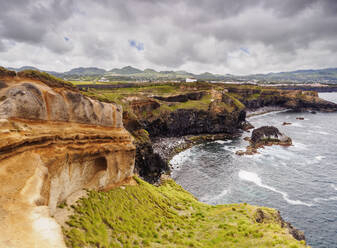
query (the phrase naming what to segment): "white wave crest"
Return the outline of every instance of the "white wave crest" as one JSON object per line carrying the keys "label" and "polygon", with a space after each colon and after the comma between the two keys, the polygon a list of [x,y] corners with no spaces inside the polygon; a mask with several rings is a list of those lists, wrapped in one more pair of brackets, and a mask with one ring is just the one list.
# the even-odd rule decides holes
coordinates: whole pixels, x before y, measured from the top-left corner
{"label": "white wave crest", "polygon": [[284,200],[290,204],[295,205],[304,205],[309,207],[313,205],[312,204],[306,203],[299,200],[293,200],[289,199],[288,194],[284,192],[278,190],[270,186],[263,184],[261,178],[255,173],[242,170],[240,170],[239,173],[239,178],[246,181],[252,182],[259,186],[263,188],[265,188],[274,192],[281,194]]}
{"label": "white wave crest", "polygon": [[320,161],[326,157],[323,156],[316,156],[315,159]]}
{"label": "white wave crest", "polygon": [[169,163],[172,167],[174,170],[178,170],[182,168],[179,167],[185,163],[190,157],[191,159],[192,153],[190,150],[191,149],[188,149],[184,151],[179,153],[172,158],[169,162]]}
{"label": "white wave crest", "polygon": [[330,184],[331,187],[335,190],[337,190],[337,186],[334,184]]}
{"label": "white wave crest", "polygon": [[321,202],[332,201],[336,201],[337,200],[337,196],[333,197],[325,198],[314,198],[314,201],[317,202]]}
{"label": "white wave crest", "polygon": [[214,143],[223,144],[230,143],[233,141],[231,140],[217,140],[213,142],[216,142]]}
{"label": "white wave crest", "polygon": [[301,127],[302,129],[303,125],[299,123],[298,123],[292,123],[291,127]]}

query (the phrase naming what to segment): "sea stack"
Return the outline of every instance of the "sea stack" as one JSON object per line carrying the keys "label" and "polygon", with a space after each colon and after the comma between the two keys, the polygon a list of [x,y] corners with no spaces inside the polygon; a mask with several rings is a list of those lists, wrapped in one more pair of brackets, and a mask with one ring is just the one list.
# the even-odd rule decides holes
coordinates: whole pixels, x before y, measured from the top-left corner
{"label": "sea stack", "polygon": [[250,145],[246,147],[246,151],[240,150],[235,153],[238,155],[252,155],[259,152],[256,150],[259,148],[263,148],[264,146],[279,145],[284,146],[288,146],[292,145],[292,141],[291,138],[280,132],[276,127],[270,126],[264,126],[253,130],[251,137],[251,138],[246,137],[245,141],[249,141]]}

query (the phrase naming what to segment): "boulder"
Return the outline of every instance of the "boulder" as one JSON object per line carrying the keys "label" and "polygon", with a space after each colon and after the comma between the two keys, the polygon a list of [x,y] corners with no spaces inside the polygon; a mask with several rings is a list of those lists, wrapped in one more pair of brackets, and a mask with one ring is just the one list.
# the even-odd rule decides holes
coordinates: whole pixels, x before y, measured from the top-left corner
{"label": "boulder", "polygon": [[264,126],[253,130],[251,137],[252,138],[245,137],[244,139],[245,141],[249,141],[250,144],[247,146],[246,151],[240,150],[235,153],[240,156],[245,155],[252,155],[258,153],[257,149],[260,148],[264,148],[264,146],[278,145],[287,146],[293,145],[292,144],[292,142],[291,138],[281,133],[276,127],[270,126]]}
{"label": "boulder", "polygon": [[270,126],[264,126],[253,130],[251,138],[251,145],[255,147],[257,147],[265,145],[271,145],[275,144],[280,145],[291,145],[292,143],[292,139],[287,136],[281,133],[276,127]]}
{"label": "boulder", "polygon": [[290,125],[293,123],[287,122],[283,122],[282,124],[283,126]]}

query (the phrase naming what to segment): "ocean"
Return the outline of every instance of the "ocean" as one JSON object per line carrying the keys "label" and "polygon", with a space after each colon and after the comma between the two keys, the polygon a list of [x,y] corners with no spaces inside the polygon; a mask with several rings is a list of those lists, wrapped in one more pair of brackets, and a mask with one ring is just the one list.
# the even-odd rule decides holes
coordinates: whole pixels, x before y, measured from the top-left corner
{"label": "ocean", "polygon": [[[239,139],[224,141],[215,141],[195,146],[176,155],[171,161],[173,179],[197,197],[200,201],[210,204],[220,204],[246,202],[250,204],[271,207],[280,210],[282,217],[304,232],[306,237],[307,243],[313,247],[321,248],[326,247],[337,247],[337,113],[295,113],[287,111],[279,111],[249,118],[250,122],[256,127],[267,125],[275,126],[283,133],[292,138],[293,146],[288,147],[274,146],[259,149],[260,154],[249,156],[238,156],[234,152],[244,149],[248,144],[243,138],[251,135],[245,131]],[[337,93],[321,93],[320,97],[337,103]],[[293,124],[284,126],[282,122],[289,122]],[[305,120],[298,120],[297,117],[303,117]]]}

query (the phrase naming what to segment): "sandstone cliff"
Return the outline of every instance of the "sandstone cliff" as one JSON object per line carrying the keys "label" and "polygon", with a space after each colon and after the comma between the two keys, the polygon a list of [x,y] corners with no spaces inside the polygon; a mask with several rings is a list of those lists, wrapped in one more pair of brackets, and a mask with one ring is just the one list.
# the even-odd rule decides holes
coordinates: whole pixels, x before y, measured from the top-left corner
{"label": "sandstone cliff", "polygon": [[52,216],[56,213],[57,206],[73,195],[84,188],[91,189],[107,189],[128,180],[132,177],[134,168],[135,147],[132,143],[132,138],[123,127],[122,120],[122,110],[120,106],[108,103],[102,103],[84,96],[71,86],[48,77],[42,73],[26,72],[16,75],[12,72],[0,71],[0,210],[0,247],[64,247],[63,236],[59,225]]}

